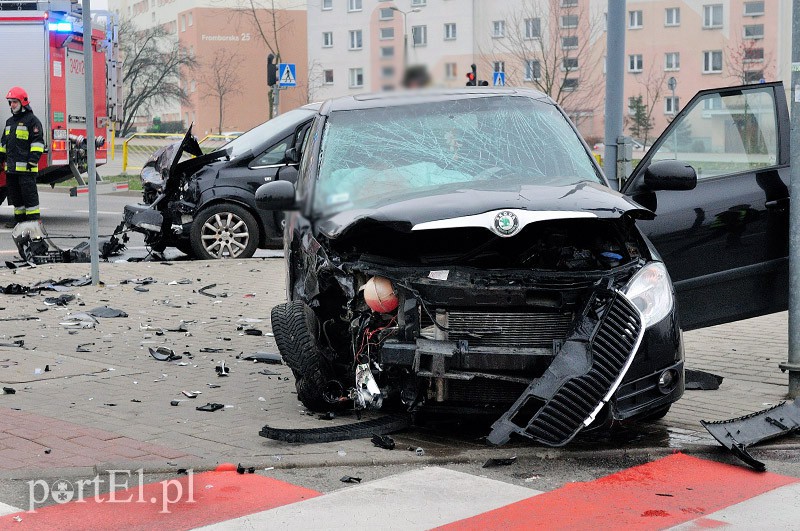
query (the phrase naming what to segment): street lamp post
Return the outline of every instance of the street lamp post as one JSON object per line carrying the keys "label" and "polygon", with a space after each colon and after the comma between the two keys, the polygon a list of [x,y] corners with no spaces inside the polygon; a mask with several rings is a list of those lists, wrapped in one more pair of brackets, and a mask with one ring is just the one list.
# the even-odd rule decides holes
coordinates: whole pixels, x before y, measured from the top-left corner
{"label": "street lamp post", "polygon": [[408,43],[407,24],[406,17],[408,13],[417,13],[421,11],[419,8],[414,8],[409,11],[405,11],[393,6],[389,8],[403,15],[403,26],[404,48],[404,55],[403,59],[404,63],[404,73],[408,68]]}

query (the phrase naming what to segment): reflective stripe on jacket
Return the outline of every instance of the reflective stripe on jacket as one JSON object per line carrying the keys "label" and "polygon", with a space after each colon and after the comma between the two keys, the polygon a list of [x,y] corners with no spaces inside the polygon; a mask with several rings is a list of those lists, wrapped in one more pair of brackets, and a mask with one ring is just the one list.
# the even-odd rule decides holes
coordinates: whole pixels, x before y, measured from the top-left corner
{"label": "reflective stripe on jacket", "polygon": [[23,107],[22,111],[16,115],[12,115],[6,122],[0,141],[0,165],[4,160],[8,171],[24,173],[37,173],[39,159],[45,149],[43,130],[41,123],[32,112],[29,107]]}

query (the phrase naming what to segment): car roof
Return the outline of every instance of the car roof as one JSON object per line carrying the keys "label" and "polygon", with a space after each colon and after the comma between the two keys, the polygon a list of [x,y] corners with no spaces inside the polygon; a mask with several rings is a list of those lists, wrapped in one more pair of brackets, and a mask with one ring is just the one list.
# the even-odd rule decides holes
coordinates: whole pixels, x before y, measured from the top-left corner
{"label": "car roof", "polygon": [[320,110],[321,114],[338,111],[389,107],[450,101],[454,100],[503,96],[518,96],[553,102],[546,94],[532,89],[518,88],[507,88],[469,87],[471,88],[409,90],[359,94],[331,99],[323,103]]}

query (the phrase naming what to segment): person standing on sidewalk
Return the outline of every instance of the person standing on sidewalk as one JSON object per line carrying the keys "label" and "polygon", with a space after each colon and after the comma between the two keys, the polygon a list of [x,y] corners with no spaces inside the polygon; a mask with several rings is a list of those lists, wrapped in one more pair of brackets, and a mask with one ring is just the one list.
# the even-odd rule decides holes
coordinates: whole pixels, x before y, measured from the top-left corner
{"label": "person standing on sidewalk", "polygon": [[37,220],[40,218],[39,198],[36,182],[39,158],[43,154],[45,145],[42,124],[30,108],[27,92],[19,87],[12,87],[6,95],[12,114],[6,122],[0,141],[0,168],[5,162],[7,180],[8,198],[14,209],[14,223]]}

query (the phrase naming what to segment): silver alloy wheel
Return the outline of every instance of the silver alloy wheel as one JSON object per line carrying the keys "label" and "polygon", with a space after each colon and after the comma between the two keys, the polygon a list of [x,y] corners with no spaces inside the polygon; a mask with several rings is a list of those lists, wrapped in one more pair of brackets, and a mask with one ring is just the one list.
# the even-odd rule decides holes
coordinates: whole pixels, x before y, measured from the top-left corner
{"label": "silver alloy wheel", "polygon": [[250,234],[246,223],[242,218],[231,212],[221,212],[213,215],[204,222],[201,233],[202,244],[207,253],[218,258],[237,258],[247,248],[250,238]]}

